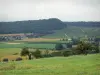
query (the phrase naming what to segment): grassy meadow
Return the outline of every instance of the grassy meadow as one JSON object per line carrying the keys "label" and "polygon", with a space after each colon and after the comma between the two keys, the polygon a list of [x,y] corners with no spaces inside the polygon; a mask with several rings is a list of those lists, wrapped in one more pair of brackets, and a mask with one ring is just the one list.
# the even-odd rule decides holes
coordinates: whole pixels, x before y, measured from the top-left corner
{"label": "grassy meadow", "polygon": [[17,40],[13,41],[3,42],[0,43],[0,48],[21,48],[25,47],[38,48],[43,48],[41,49],[45,48],[44,49],[46,48],[51,49],[55,48],[55,44],[58,43],[67,43],[63,41],[60,41],[59,37],[58,39],[53,38],[55,39],[40,38],[31,38],[29,39]]}
{"label": "grassy meadow", "polygon": [[[100,54],[89,54],[87,55],[80,55],[65,57],[59,57],[43,58],[30,60],[16,61],[11,61],[7,63],[0,62],[0,75],[100,75]],[[35,49],[40,48],[38,49],[44,50],[48,49],[48,50],[56,48],[55,47],[56,43],[68,43],[65,41],[60,41],[60,39],[65,38],[65,32],[69,37],[76,36],[82,36],[82,37],[86,34],[88,34],[90,37],[92,34],[99,35],[99,33],[97,33],[100,29],[98,28],[86,28],[72,27],[70,26],[61,30],[56,30],[54,34],[50,34],[42,37],[40,38],[35,38],[19,40],[4,42],[0,42],[0,59],[8,57],[9,58],[12,60],[13,59],[20,56],[21,49],[24,47],[29,47],[33,49],[33,48]],[[18,53],[17,54],[17,55],[14,54]]]}
{"label": "grassy meadow", "polygon": [[[19,55],[22,49],[22,48],[27,47],[34,49],[38,49],[37,48],[42,50],[43,51],[45,49],[54,49],[55,48],[55,44],[60,42],[59,39],[51,39],[37,38],[33,38],[29,39],[17,40],[14,41],[0,42],[0,57],[2,60],[2,57],[5,58],[9,57],[7,58],[11,58],[15,57],[13,58],[17,57],[16,58],[20,56],[21,55]],[[16,54],[18,55],[13,55]]]}
{"label": "grassy meadow", "polygon": [[90,54],[86,56],[82,55],[79,55],[67,57],[60,57],[44,58],[31,60],[27,60],[15,62],[4,63],[0,63],[0,75],[100,75],[100,54]]}
{"label": "grassy meadow", "polygon": [[1,45],[0,43],[0,48],[21,48],[25,47],[38,48],[54,48],[55,46],[55,44],[48,44],[36,43],[38,44],[32,43],[21,43],[19,44],[15,43],[17,44],[13,43],[2,43]]}

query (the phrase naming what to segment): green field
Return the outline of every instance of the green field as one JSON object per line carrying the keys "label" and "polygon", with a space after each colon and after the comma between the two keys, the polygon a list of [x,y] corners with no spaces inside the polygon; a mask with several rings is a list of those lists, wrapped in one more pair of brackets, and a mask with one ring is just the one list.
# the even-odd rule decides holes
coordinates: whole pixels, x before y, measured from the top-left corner
{"label": "green field", "polygon": [[21,48],[25,47],[38,48],[44,48],[51,49],[55,48],[55,44],[50,43],[52,44],[44,43],[45,44],[41,43],[26,43],[14,44],[7,44],[7,42],[3,43],[0,43],[0,48]]}
{"label": "green field", "polygon": [[[81,55],[72,56],[68,57],[59,57],[45,58],[30,60],[25,60],[18,62],[12,61],[14,62],[4,63],[0,62],[0,75],[100,75],[100,54],[88,54],[87,56]],[[67,43],[67,41],[60,41],[60,39],[65,38],[65,34],[67,34],[69,38],[70,37],[74,36],[78,37],[79,36],[84,37],[84,35],[92,36],[92,35],[96,36],[100,36],[100,32],[99,34],[100,28],[88,28],[82,27],[68,26],[68,27],[61,30],[56,30],[55,33],[44,36],[41,38],[35,38],[19,40],[5,42],[1,42],[0,45],[0,58],[2,58],[8,56],[9,59],[12,55],[16,54],[20,56],[21,49],[24,47],[37,48],[42,49],[40,50],[46,49],[50,50],[55,48],[56,43]]]}
{"label": "green field", "polygon": [[90,55],[86,55],[88,56],[81,55],[66,57],[60,57],[44,58],[40,59],[28,60],[17,62],[1,63],[0,64],[0,75],[100,75],[100,54],[92,54]]}

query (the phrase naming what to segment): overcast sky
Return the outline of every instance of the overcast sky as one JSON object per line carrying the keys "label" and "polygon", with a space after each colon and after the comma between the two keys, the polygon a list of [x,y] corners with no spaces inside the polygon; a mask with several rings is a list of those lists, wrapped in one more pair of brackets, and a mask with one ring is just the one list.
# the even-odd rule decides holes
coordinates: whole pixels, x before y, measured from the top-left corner
{"label": "overcast sky", "polygon": [[58,18],[62,20],[63,21],[100,21],[100,0],[0,0],[0,21],[9,21],[26,20],[34,20],[41,19],[54,18]]}

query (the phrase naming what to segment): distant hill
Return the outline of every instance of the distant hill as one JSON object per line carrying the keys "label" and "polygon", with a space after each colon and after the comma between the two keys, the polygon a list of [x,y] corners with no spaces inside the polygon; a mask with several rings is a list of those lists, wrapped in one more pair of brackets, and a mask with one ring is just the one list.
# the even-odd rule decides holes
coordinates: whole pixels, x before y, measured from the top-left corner
{"label": "distant hill", "polygon": [[[100,22],[63,22],[60,20],[56,18],[50,18],[50,19],[34,20],[23,21],[9,22],[0,22],[0,34],[6,34],[21,33],[35,33],[41,35],[39,34],[43,34],[42,36],[45,38],[60,38],[65,37],[65,33],[66,34],[70,37],[75,37],[73,36],[79,37],[81,36],[82,37],[86,35],[91,36],[100,36]],[[43,36],[44,35],[46,36]]]}
{"label": "distant hill", "polygon": [[0,22],[0,34],[5,34],[20,33],[41,33],[46,34],[53,33],[53,30],[59,30],[64,28],[65,26],[66,28],[66,24],[61,21],[61,20],[54,18],[49,18],[51,19],[36,20],[21,21],[11,22]]}

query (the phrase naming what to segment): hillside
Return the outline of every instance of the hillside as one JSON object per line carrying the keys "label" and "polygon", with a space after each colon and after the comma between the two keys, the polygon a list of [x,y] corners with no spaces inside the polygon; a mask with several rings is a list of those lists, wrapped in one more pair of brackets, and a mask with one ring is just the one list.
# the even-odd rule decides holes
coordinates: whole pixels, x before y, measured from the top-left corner
{"label": "hillside", "polygon": [[[83,55],[79,55],[67,57],[60,57],[44,58],[40,59],[28,60],[16,62],[2,63],[0,63],[0,75],[100,75],[100,54],[92,54],[90,55],[85,56]],[[4,70],[5,69],[7,70]]]}
{"label": "hillside", "polygon": [[44,38],[64,38],[66,33],[69,37],[82,37],[86,35],[91,36],[100,36],[100,22],[63,22],[60,20],[56,18],[50,18],[50,19],[34,20],[24,21],[8,22],[0,22],[0,34],[12,34],[19,33],[17,34],[22,33],[34,33],[32,36],[36,35],[40,37],[41,36]]}
{"label": "hillside", "polygon": [[63,29],[59,30],[54,30],[56,31],[52,34],[50,34],[42,37],[47,38],[64,38],[65,36],[66,33],[68,37],[84,37],[85,35],[90,36],[100,36],[100,35],[99,31],[100,33],[100,28],[98,27],[87,27],[77,26],[73,26],[67,25],[67,27]]}
{"label": "hillside", "polygon": [[63,22],[69,26],[73,26],[82,27],[100,27],[100,22],[98,21],[99,22],[91,21],[87,22],[83,21],[78,21],[80,22]]}
{"label": "hillside", "polygon": [[40,33],[43,34],[41,33],[46,34],[53,33],[53,30],[58,30],[63,28],[66,27],[66,24],[59,20],[60,19],[53,18],[49,18],[51,19],[36,20],[23,21],[9,22],[0,22],[0,34],[4,34],[15,33]]}

